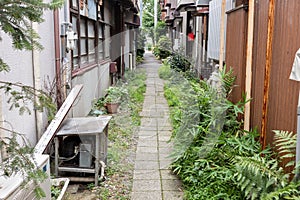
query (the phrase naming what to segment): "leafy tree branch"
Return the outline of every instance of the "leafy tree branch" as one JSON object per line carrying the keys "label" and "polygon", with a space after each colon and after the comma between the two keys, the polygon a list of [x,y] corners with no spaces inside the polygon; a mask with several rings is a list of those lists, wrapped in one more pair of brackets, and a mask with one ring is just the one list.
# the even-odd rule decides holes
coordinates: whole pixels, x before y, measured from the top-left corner
{"label": "leafy tree branch", "polygon": [[[44,21],[43,16],[43,11],[51,9],[55,9],[59,7],[63,4],[64,0],[53,0],[49,3],[44,3],[43,0],[7,0],[2,0],[0,3],[0,29],[1,29],[12,38],[12,44],[15,49],[23,50],[42,49],[42,46],[39,41],[40,37],[32,28],[32,22],[40,23]],[[8,65],[0,57],[0,71],[8,71],[9,69]]]}
{"label": "leafy tree branch", "polygon": [[13,83],[4,81],[0,81],[0,90],[3,90],[5,94],[9,95],[10,96],[7,102],[10,106],[10,110],[14,108],[19,110],[20,115],[24,114],[26,112],[30,114],[32,113],[28,104],[33,103],[35,111],[36,110],[42,112],[46,109],[48,116],[48,120],[50,121],[54,118],[56,111],[56,106],[54,102],[53,103],[53,98],[49,94],[42,90],[36,89],[30,86],[25,85],[21,83]]}

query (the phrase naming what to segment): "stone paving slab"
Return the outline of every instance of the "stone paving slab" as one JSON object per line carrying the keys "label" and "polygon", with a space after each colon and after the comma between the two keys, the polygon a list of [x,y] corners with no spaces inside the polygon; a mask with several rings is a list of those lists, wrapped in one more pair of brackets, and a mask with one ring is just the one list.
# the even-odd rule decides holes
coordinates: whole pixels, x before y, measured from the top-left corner
{"label": "stone paving slab", "polygon": [[140,131],[157,131],[157,127],[151,127],[145,126],[147,127],[140,127]]}
{"label": "stone paving slab", "polygon": [[162,189],[165,191],[175,191],[173,190],[177,191],[175,190],[179,191],[181,189],[182,185],[180,181],[178,180],[162,180]]}
{"label": "stone paving slab", "polygon": [[[140,136],[156,136],[157,134],[156,130],[139,130],[141,131],[137,134]],[[149,127],[147,128],[151,128],[153,127]],[[155,127],[154,127],[155,129],[157,128]]]}
{"label": "stone paving slab", "polygon": [[169,155],[171,154],[173,149],[172,148],[164,147],[159,147],[158,151],[159,151],[160,154],[164,154]]}
{"label": "stone paving slab", "polygon": [[171,131],[159,130],[158,128],[158,135],[161,136],[165,136],[169,138],[170,138],[172,134]]}
{"label": "stone paving slab", "polygon": [[159,141],[166,141],[166,142],[170,141],[170,137],[169,136],[159,135],[158,136]]}
{"label": "stone paving slab", "polygon": [[166,180],[177,180],[178,179],[176,175],[175,175],[169,170],[160,170],[161,175],[161,179]]}
{"label": "stone paving slab", "polygon": [[160,171],[156,169],[152,170],[147,170],[143,169],[141,170],[135,170],[134,172],[133,179],[146,180],[156,180],[160,179]]}
{"label": "stone paving slab", "polygon": [[159,147],[168,147],[172,148],[174,146],[173,143],[166,141],[159,141],[158,144]]}
{"label": "stone paving slab", "polygon": [[157,179],[153,180],[134,180],[133,185],[133,192],[152,191],[161,191],[161,184],[160,179]]}
{"label": "stone paving slab", "polygon": [[152,55],[146,54],[144,63],[141,67],[146,68],[147,76],[146,83],[147,87],[142,111],[139,116],[142,116],[141,123],[137,137],[137,146],[135,158],[132,193],[131,196],[131,200],[179,200],[183,199],[183,193],[181,190],[182,184],[169,168],[172,161],[170,155],[172,152],[173,144],[169,142],[172,134],[172,128],[169,117],[169,108],[163,92],[164,88],[164,81],[158,77],[158,69],[161,64]]}
{"label": "stone paving slab", "polygon": [[172,160],[170,156],[170,154],[160,153],[159,151],[159,160],[161,161],[166,160],[167,161],[171,161]]}
{"label": "stone paving slab", "polygon": [[164,191],[163,195],[163,199],[166,200],[182,200],[183,198],[183,192],[179,191]]}
{"label": "stone paving slab", "polygon": [[141,141],[148,140],[157,140],[157,135],[148,136],[146,135],[139,135],[139,137],[138,137]]}
{"label": "stone paving slab", "polygon": [[159,166],[159,164],[157,160],[153,161],[155,160],[151,161],[147,161],[141,160],[143,161],[136,161],[135,164],[135,170],[157,170]]}
{"label": "stone paving slab", "polygon": [[136,153],[136,159],[134,160],[139,161],[157,161],[158,159],[158,154],[156,153],[143,153],[140,152]]}
{"label": "stone paving slab", "polygon": [[151,140],[143,139],[139,139],[138,141],[138,145],[136,146],[141,147],[157,147],[158,145],[157,140]]}
{"label": "stone paving slab", "polygon": [[[162,195],[156,191],[147,191],[145,192],[133,192],[132,195],[131,199],[134,200],[160,200],[162,199]],[[170,199],[168,200],[172,200],[174,199]]]}
{"label": "stone paving slab", "polygon": [[136,152],[139,153],[139,152],[142,153],[158,153],[158,151],[157,147],[139,147],[138,145]]}
{"label": "stone paving slab", "polygon": [[159,165],[159,169],[162,170],[166,170],[170,169],[170,166],[172,162],[171,160],[160,160]]}

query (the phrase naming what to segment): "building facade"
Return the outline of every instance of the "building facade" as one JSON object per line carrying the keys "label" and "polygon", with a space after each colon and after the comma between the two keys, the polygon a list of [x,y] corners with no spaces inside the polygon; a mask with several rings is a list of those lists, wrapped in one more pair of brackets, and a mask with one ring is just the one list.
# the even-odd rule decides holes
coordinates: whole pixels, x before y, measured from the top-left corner
{"label": "building facade", "polygon": [[[4,81],[13,82],[19,82],[33,87],[36,89],[42,89],[52,93],[58,106],[62,105],[70,90],[77,84],[83,84],[83,88],[79,96],[70,113],[74,117],[80,117],[87,116],[91,108],[93,100],[105,95],[105,90],[112,84],[112,75],[110,69],[111,63],[116,63],[117,69],[117,77],[122,78],[126,68],[135,68],[136,49],[135,44],[140,21],[138,16],[139,8],[137,0],[68,0],[61,8],[54,11],[46,11],[44,14],[44,22],[40,24],[33,24],[33,27],[40,36],[40,41],[44,48],[42,51],[19,51],[15,50],[11,47],[12,41],[5,33],[1,31],[1,36],[3,39],[0,43],[0,57],[11,67],[11,71],[5,74],[0,74],[0,79]],[[32,113],[20,115],[18,111],[14,109],[10,110],[10,106],[7,102],[9,98],[2,90],[0,93],[0,126],[20,133],[24,133],[31,143],[31,146],[35,144],[43,133],[48,122],[46,113],[41,113],[35,110],[29,103]],[[7,134],[3,129],[1,135]]]}

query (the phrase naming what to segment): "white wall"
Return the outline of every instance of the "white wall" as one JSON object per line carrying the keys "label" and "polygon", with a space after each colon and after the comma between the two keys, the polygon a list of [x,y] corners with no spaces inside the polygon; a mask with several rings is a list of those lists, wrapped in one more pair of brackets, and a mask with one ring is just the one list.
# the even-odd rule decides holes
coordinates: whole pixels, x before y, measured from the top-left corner
{"label": "white wall", "polygon": [[107,64],[101,65],[100,65],[88,71],[81,75],[76,76],[72,81],[72,85],[74,86],[77,84],[83,84],[83,88],[80,94],[75,102],[73,106],[73,117],[83,117],[87,116],[92,106],[93,100],[100,98],[100,97],[105,95],[105,90],[109,87],[110,83],[109,72],[109,62],[105,63]]}
{"label": "white wall", "polygon": [[[39,83],[38,87],[43,88],[47,75],[51,81],[54,79],[55,70],[54,61],[53,22],[53,16],[51,11],[45,13],[44,17],[45,21],[40,25],[38,25],[38,32],[41,38],[40,42],[45,48],[40,52],[36,52],[36,65],[33,67],[33,51],[23,51],[12,49],[12,40],[5,33],[1,31],[1,36],[3,40],[0,43],[0,57],[11,67],[11,71],[8,73],[0,73],[0,79],[5,81],[14,82],[19,82],[30,86],[34,86],[34,77],[33,68],[37,70],[35,76],[37,79],[36,83]],[[2,93],[2,112],[0,112],[4,121],[8,121],[9,123],[3,123],[5,128],[11,129],[9,124],[10,123],[12,124],[14,131],[24,133],[32,144],[33,146],[36,142],[36,119],[33,110],[31,115],[27,114],[20,116],[18,110],[9,110],[9,106],[7,103],[8,97]],[[43,114],[42,119],[45,123],[47,121],[47,117]],[[45,127],[46,123],[40,127]]]}

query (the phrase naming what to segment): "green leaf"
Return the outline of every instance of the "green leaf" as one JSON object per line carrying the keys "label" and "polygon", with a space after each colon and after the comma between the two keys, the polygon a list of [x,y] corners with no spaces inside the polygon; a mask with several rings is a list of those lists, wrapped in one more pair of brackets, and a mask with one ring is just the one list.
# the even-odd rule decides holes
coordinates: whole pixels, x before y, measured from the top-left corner
{"label": "green leaf", "polygon": [[36,198],[39,199],[45,198],[46,196],[46,195],[42,188],[38,186],[34,189],[35,195],[36,193]]}

